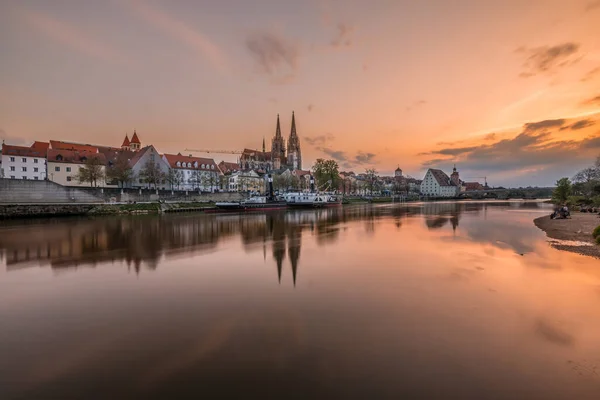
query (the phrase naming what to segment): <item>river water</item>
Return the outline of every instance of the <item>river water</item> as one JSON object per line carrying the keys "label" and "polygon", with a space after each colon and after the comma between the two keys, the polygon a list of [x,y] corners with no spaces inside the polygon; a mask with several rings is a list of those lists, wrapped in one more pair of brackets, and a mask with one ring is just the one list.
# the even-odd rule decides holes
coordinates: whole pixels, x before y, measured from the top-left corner
{"label": "river water", "polygon": [[332,209],[240,215],[183,215],[16,221],[3,221],[0,230],[0,399],[189,398],[384,399],[600,399],[600,261],[553,249],[531,220],[550,212],[546,205],[534,202],[461,203],[361,206]]}

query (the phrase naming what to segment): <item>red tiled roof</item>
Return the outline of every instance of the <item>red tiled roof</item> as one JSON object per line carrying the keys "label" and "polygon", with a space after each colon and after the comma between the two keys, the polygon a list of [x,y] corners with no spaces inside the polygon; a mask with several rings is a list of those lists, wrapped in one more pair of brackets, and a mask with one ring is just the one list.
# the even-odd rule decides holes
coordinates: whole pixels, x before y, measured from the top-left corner
{"label": "red tiled roof", "polygon": [[293,172],[296,176],[301,177],[308,175],[310,175],[310,171],[298,170],[293,171]]}
{"label": "red tiled roof", "polygon": [[433,176],[436,180],[440,186],[457,186],[450,179],[447,174],[442,171],[443,170],[435,169],[430,169],[431,172]]}
{"label": "red tiled roof", "polygon": [[[214,165],[214,169],[218,169],[217,165],[213,159],[203,158],[198,157],[186,156],[179,154],[175,155],[171,154],[163,154],[171,168],[182,168],[202,169],[201,167],[203,164],[209,166]],[[179,161],[181,166],[176,166]],[[191,167],[186,166],[190,162]],[[210,167],[205,169],[211,169]],[[195,167],[194,165],[198,165]]]}
{"label": "red tiled roof", "polygon": [[4,144],[2,147],[2,155],[12,155],[16,156],[27,157],[46,158],[46,151],[31,147],[17,146],[10,145]]}
{"label": "red tiled roof", "polygon": [[82,164],[86,162],[86,159],[91,159],[95,158],[99,160],[104,166],[106,163],[106,158],[104,154],[100,153],[93,152],[65,150],[49,149],[47,154],[48,158],[48,162],[69,163]]}
{"label": "red tiled roof", "polygon": [[127,147],[131,144],[130,143],[128,136],[127,134],[123,142],[122,147]]}
{"label": "red tiled roof", "polygon": [[136,132],[134,130],[134,133],[130,142],[131,143],[137,144],[141,144],[141,143],[138,137]]}
{"label": "red tiled roof", "polygon": [[46,152],[48,149],[50,145],[49,142],[45,142],[35,141],[31,146],[31,148],[41,151],[42,151]]}
{"label": "red tiled roof", "polygon": [[272,156],[271,152],[264,152],[256,150],[250,149],[245,148],[242,153],[242,157],[255,157],[255,158],[263,161],[267,161],[271,160],[271,156]]}
{"label": "red tiled roof", "polygon": [[463,182],[464,187],[465,185],[466,190],[480,190],[484,189],[484,186],[478,182]]}
{"label": "red tiled roof", "polygon": [[218,164],[219,169],[224,173],[237,171],[241,169],[237,163],[222,161]]}
{"label": "red tiled roof", "polygon": [[129,159],[130,166],[133,167],[137,164],[137,163],[148,150],[154,147],[151,145],[149,146],[147,146],[138,151],[134,153],[133,157]]}
{"label": "red tiled roof", "polygon": [[74,151],[83,152],[97,153],[99,147],[88,144],[83,144],[67,142],[62,141],[50,140],[50,148],[57,150],[70,150]]}

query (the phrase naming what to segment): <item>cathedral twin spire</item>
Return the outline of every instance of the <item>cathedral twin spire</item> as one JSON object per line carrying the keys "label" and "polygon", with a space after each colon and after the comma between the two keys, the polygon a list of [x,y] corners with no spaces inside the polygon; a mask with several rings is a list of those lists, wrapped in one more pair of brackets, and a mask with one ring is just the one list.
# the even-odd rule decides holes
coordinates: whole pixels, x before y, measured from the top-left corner
{"label": "cathedral twin spire", "polygon": [[292,111],[292,118],[290,136],[288,140],[287,151],[287,158],[286,155],[286,148],[284,139],[281,132],[280,120],[279,113],[277,116],[276,132],[272,142],[272,157],[274,164],[274,168],[278,169],[282,167],[296,169],[301,169],[301,159],[299,138],[298,138],[295,120],[295,115]]}

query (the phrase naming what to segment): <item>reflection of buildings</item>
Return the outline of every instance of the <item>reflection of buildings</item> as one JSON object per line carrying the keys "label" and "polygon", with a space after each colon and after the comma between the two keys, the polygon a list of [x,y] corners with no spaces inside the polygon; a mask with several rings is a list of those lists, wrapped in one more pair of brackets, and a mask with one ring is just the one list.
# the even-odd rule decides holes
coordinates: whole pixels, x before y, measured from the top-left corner
{"label": "reflection of buildings", "polygon": [[[200,254],[215,249],[220,241],[239,236],[245,251],[260,249],[266,254],[269,248],[276,266],[278,279],[281,280],[285,262],[289,258],[294,284],[298,275],[303,236],[312,236],[318,246],[327,246],[337,242],[346,222],[361,221],[368,225],[370,230],[375,230],[382,219],[392,219],[397,227],[401,227],[403,220],[413,215],[423,215],[427,228],[434,229],[449,225],[456,229],[462,214],[485,212],[488,208],[500,205],[506,208],[506,203],[446,203],[438,202],[421,205],[364,206],[351,206],[339,208],[240,215],[236,214],[210,215],[199,214],[187,215],[180,214],[161,217],[118,217],[91,219],[75,219],[32,221],[5,221],[0,232],[0,255],[9,271],[34,265],[49,265],[54,269],[94,266],[104,263],[124,262],[138,272],[143,266],[148,269],[155,269],[163,259]],[[538,207],[531,203],[513,203],[509,207]]]}
{"label": "reflection of buildings", "polygon": [[436,202],[432,203],[428,203],[423,206],[422,212],[425,217],[425,224],[430,229],[439,229],[449,223],[451,224],[453,231],[455,231],[459,224],[460,215],[464,210],[464,204],[460,203],[449,203]]}

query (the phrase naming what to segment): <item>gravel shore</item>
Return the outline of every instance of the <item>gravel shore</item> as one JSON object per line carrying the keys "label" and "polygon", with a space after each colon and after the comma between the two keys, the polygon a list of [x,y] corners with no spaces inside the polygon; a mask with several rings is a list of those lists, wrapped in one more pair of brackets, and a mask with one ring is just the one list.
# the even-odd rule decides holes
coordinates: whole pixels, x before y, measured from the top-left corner
{"label": "gravel shore", "polygon": [[600,258],[600,245],[596,244],[592,235],[592,231],[600,224],[600,218],[597,214],[579,213],[573,212],[570,219],[556,219],[552,220],[549,215],[538,218],[534,220],[535,225],[540,229],[544,231],[549,238],[555,240],[550,240],[551,245],[559,250],[563,250],[594,257]]}

